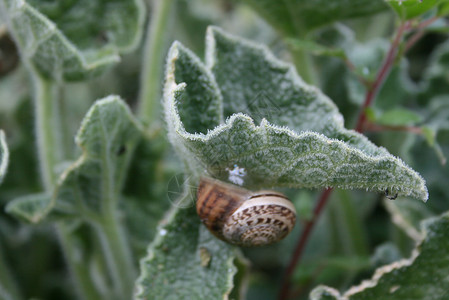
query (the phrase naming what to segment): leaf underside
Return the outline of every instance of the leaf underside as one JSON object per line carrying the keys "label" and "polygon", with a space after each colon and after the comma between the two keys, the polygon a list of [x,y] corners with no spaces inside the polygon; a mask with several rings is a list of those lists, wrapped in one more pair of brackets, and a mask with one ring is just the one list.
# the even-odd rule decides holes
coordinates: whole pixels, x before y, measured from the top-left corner
{"label": "leaf underside", "polygon": [[229,35],[214,27],[208,29],[206,41],[206,64],[202,63],[194,54],[177,42],[170,49],[167,66],[164,105],[170,140],[192,170],[198,174],[207,169],[210,176],[226,179],[229,170],[236,166],[246,170],[245,185],[252,188],[286,187],[305,188],[338,187],[349,189],[356,188],[389,193],[413,197],[424,200],[428,197],[424,180],[414,171],[384,149],[376,146],[362,135],[343,127],[343,119],[333,102],[317,89],[304,83],[297,74],[293,67],[276,59],[266,48]]}

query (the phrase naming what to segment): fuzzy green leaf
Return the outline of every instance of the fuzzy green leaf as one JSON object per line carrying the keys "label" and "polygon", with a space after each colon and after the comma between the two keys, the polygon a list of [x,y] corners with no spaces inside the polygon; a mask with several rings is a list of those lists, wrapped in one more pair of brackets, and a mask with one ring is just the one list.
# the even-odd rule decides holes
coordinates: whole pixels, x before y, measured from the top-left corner
{"label": "fuzzy green leaf", "polygon": [[[360,134],[343,128],[343,118],[333,103],[317,89],[306,84],[299,78],[293,67],[278,60],[264,47],[231,36],[215,28],[209,28],[207,37],[206,66],[193,54],[178,43],[174,44],[169,53],[164,101],[170,140],[192,171],[199,174],[206,169],[212,176],[225,179],[229,175],[228,171],[236,166],[246,169],[245,185],[252,187],[262,187],[279,186],[315,188],[327,187],[358,188],[384,192],[388,188],[390,192],[427,200],[427,190],[423,179],[399,159],[389,154],[385,149],[377,147]],[[220,119],[215,117],[221,107],[226,121],[217,126]],[[201,127],[196,127],[201,122],[192,120],[203,120]],[[197,124],[188,127],[183,124]],[[212,90],[216,85],[219,90]]]}
{"label": "fuzzy green leaf", "polygon": [[[154,241],[149,247],[147,256],[141,260],[141,274],[136,285],[136,299],[172,300],[179,299],[228,299],[233,286],[233,279],[238,271],[238,266],[242,267],[239,254],[236,248],[222,241],[217,240],[201,223],[193,207],[185,208],[174,207],[170,215],[160,228]],[[184,197],[183,200],[191,200]]]}
{"label": "fuzzy green leaf", "polygon": [[420,299],[424,300],[437,299],[446,299],[448,295],[448,290],[449,280],[448,276],[449,268],[447,262],[449,258],[449,214],[447,213],[438,218],[433,218],[424,222],[424,227],[425,237],[417,247],[413,253],[411,258],[398,261],[389,265],[384,266],[378,269],[370,280],[363,281],[360,285],[353,287],[342,295],[337,291],[331,288],[321,286],[312,291],[311,296],[311,300],[335,299],[356,300],[361,299],[365,300],[386,299]]}
{"label": "fuzzy green leaf", "polygon": [[340,0],[331,2],[327,1],[303,0],[272,1],[268,0],[246,0],[246,2],[262,15],[271,24],[286,35],[303,37],[304,33],[316,28],[338,21],[357,17],[361,17],[375,14],[386,9],[385,1],[373,0],[362,0],[348,1]]}
{"label": "fuzzy green leaf", "polygon": [[116,96],[110,96],[96,102],[89,111],[83,121],[80,129],[76,137],[76,142],[83,151],[82,156],[70,167],[63,173],[57,188],[55,199],[58,210],[65,212],[70,215],[77,215],[82,218],[89,214],[98,215],[115,206],[120,198],[121,192],[130,158],[136,145],[142,134],[140,126],[134,118],[126,104]]}
{"label": "fuzzy green leaf", "polygon": [[140,41],[144,19],[144,7],[141,0],[118,0],[111,2],[88,0],[67,1],[17,0],[0,0],[0,11],[2,18],[7,24],[19,48],[23,59],[29,60],[41,73],[48,77],[55,79],[77,80],[100,73],[108,66],[120,60],[119,54],[134,49]]}
{"label": "fuzzy green leaf", "polygon": [[440,3],[448,1],[446,0],[426,0],[424,1],[420,0],[385,0],[393,9],[402,20],[408,20],[419,16],[430,10],[435,7],[437,7]]}
{"label": "fuzzy green leaf", "polygon": [[76,142],[83,151],[83,155],[62,174],[55,193],[51,201],[42,196],[31,196],[17,199],[9,205],[9,212],[30,222],[38,222],[44,219],[49,212],[63,216],[77,217],[84,219],[101,215],[107,207],[114,207],[121,196],[121,191],[124,181],[131,154],[142,134],[140,126],[134,118],[126,105],[117,96],[109,96],[96,102],[89,111],[83,121],[80,129],[76,137]]}

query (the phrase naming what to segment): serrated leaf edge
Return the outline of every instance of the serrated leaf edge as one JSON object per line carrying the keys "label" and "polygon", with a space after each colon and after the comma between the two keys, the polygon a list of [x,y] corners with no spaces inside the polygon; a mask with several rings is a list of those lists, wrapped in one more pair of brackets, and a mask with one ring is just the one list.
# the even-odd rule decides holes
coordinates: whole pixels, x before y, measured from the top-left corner
{"label": "serrated leaf edge", "polygon": [[[308,136],[313,136],[327,143],[332,143],[336,142],[343,146],[346,150],[355,154],[363,159],[370,159],[376,161],[384,160],[394,161],[399,167],[407,169],[413,172],[420,181],[419,193],[403,192],[407,196],[414,195],[425,202],[428,198],[428,191],[423,178],[416,172],[410,168],[399,158],[385,151],[386,155],[371,156],[356,148],[350,146],[345,142],[327,137],[323,134],[311,131],[305,131],[298,133],[288,128],[270,124],[267,120],[263,119],[258,127],[255,125],[252,118],[242,113],[236,113],[227,118],[225,122],[210,130],[206,134],[200,133],[191,133],[187,132],[181,120],[177,109],[176,100],[176,94],[182,93],[186,87],[186,83],[177,84],[175,80],[175,63],[179,55],[178,47],[187,52],[192,59],[201,67],[210,75],[211,80],[215,81],[215,77],[211,71],[215,63],[215,56],[216,48],[215,35],[219,34],[232,41],[246,45],[262,52],[268,62],[275,68],[285,68],[292,81],[305,89],[327,98],[318,88],[307,84],[297,74],[295,68],[291,65],[276,58],[267,47],[227,33],[215,26],[209,26],[206,35],[206,65],[204,67],[202,62],[189,50],[184,47],[180,42],[175,41],[171,47],[167,56],[166,81],[164,88],[164,107],[165,115],[168,125],[169,138],[179,153],[193,155],[191,151],[187,151],[186,144],[182,140],[180,144],[177,135],[181,136],[184,139],[206,142],[227,129],[231,128],[235,120],[242,119],[250,122],[253,130],[263,130],[268,127],[277,131],[282,131],[295,138],[302,138]],[[351,185],[338,185],[334,187],[349,189],[358,188],[365,188],[370,191],[377,191],[384,192],[388,186],[376,189],[363,186]],[[340,117],[337,121],[339,127],[339,131],[354,132],[345,128],[343,119]],[[338,111],[338,109],[334,103],[329,100],[329,104]],[[370,143],[371,143],[365,136],[361,135],[361,138]],[[195,157],[189,157],[191,161],[197,161]]]}
{"label": "serrated leaf edge", "polygon": [[[143,127],[140,123],[136,122],[128,106],[123,102],[119,96],[114,95],[110,95],[106,97],[98,100],[91,106],[91,107],[85,116],[82,122],[75,139],[77,146],[83,151],[79,158],[67,167],[62,173],[58,179],[57,184],[50,201],[46,209],[45,208],[45,213],[41,214],[39,221],[45,218],[51,211],[55,207],[60,186],[62,185],[71,172],[72,172],[81,166],[85,161],[89,159],[89,154],[83,146],[79,140],[79,136],[81,136],[90,120],[95,112],[100,106],[111,103],[116,103],[122,107],[125,111],[129,117],[129,120],[135,125],[137,129],[143,131]],[[89,218],[95,220],[96,216],[89,212],[86,208],[83,212]]]}
{"label": "serrated leaf edge", "polygon": [[340,300],[348,300],[352,296],[358,293],[362,292],[366,289],[374,287],[378,285],[379,281],[383,275],[390,273],[401,268],[406,267],[412,265],[421,252],[420,251],[421,246],[426,240],[428,234],[427,227],[432,223],[442,217],[447,218],[449,217],[449,213],[445,213],[439,217],[434,217],[424,220],[421,224],[422,229],[423,233],[421,240],[413,250],[411,255],[408,259],[403,259],[381,267],[377,269],[371,279],[364,280],[358,285],[352,287],[348,290],[342,295],[336,290],[330,287],[324,286],[319,286],[320,289],[324,289],[327,293],[327,291],[333,292],[333,296]]}

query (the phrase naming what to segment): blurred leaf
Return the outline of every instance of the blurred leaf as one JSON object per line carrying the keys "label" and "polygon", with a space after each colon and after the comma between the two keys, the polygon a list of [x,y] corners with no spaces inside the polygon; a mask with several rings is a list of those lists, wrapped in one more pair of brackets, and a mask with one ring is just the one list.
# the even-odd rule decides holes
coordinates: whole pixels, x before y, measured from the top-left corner
{"label": "blurred leaf", "polygon": [[343,0],[334,1],[298,0],[290,0],[279,2],[275,2],[268,0],[246,0],[246,2],[262,15],[265,19],[286,36],[304,37],[306,33],[319,27],[350,18],[361,17],[372,15],[382,11],[387,8],[383,1],[377,0],[357,0],[348,2]]}
{"label": "blurred leaf", "polygon": [[0,130],[0,183],[2,182],[7,170],[7,168],[9,161],[9,151],[6,143],[4,131]]}
{"label": "blurred leaf", "polygon": [[446,276],[449,271],[447,262],[449,250],[449,214],[447,213],[440,217],[429,219],[424,222],[424,227],[425,237],[417,247],[409,259],[404,259],[377,269],[372,279],[365,281],[358,286],[354,286],[342,295],[337,290],[327,287],[321,286],[312,291],[310,298],[313,300],[330,299],[362,299],[367,300],[374,299],[420,299],[424,300],[431,299],[445,299],[448,294],[447,286],[449,285],[449,278]]}
{"label": "blurred leaf", "polygon": [[57,210],[72,216],[86,218],[103,214],[107,210],[118,204],[130,159],[138,141],[141,137],[141,128],[124,102],[118,96],[109,96],[96,102],[91,108],[84,119],[76,137],[76,142],[83,151],[82,156],[65,171],[60,178],[54,198]]}
{"label": "blurred leaf", "polygon": [[438,15],[441,16],[445,16],[449,14],[449,1],[440,1],[443,2],[439,5],[438,10]]}
{"label": "blurred leaf", "polygon": [[396,109],[388,110],[381,115],[381,116],[377,118],[376,122],[383,125],[399,126],[403,126],[415,124],[421,121],[422,117],[418,114],[410,110],[403,108],[398,108]]}
{"label": "blurred leaf", "polygon": [[420,0],[385,0],[393,9],[402,20],[408,20],[419,16],[432,9],[436,7],[443,2],[447,2],[447,0],[424,0],[426,1]]}
{"label": "blurred leaf", "polygon": [[117,0],[111,3],[95,0],[61,1],[51,2],[40,0],[0,0],[0,12],[17,44],[23,59],[29,60],[43,75],[58,80],[62,78],[69,80],[77,80],[98,74],[111,64],[119,61],[119,54],[133,49],[138,45],[142,32],[144,17],[144,8],[142,0]]}
{"label": "blurred leaf", "polygon": [[385,199],[384,202],[385,206],[390,214],[393,222],[407,234],[411,238],[416,241],[420,241],[423,237],[420,229],[420,225],[421,221],[435,215],[428,209],[428,207],[421,202],[413,201],[409,201],[409,199],[399,198],[393,201]]}
{"label": "blurred leaf", "polygon": [[427,142],[431,147],[435,145],[435,135],[436,137],[435,131],[431,128],[427,126],[422,126],[424,127],[421,127],[424,137],[425,137]]}
{"label": "blurred leaf", "polygon": [[421,90],[420,96],[421,102],[424,104],[428,103],[432,98],[437,96],[449,94],[449,40],[439,45],[433,52],[432,52],[423,77],[422,92]]}
{"label": "blurred leaf", "polygon": [[342,58],[346,58],[346,55],[343,49],[339,48],[333,48],[322,45],[312,40],[297,39],[293,38],[289,38],[286,40],[294,49],[304,50],[311,53],[315,55],[328,56],[333,56]]}
{"label": "blurred leaf", "polygon": [[[141,274],[136,284],[136,299],[165,299],[169,300],[182,299],[228,299],[230,293],[233,288],[233,278],[237,272],[237,265],[242,266],[242,262],[238,262],[239,256],[236,248],[222,241],[217,240],[201,223],[193,207],[185,208],[174,207],[169,217],[163,222],[154,241],[149,247],[147,256],[141,260]],[[180,201],[190,201],[188,193]]]}
{"label": "blurred leaf", "polygon": [[5,211],[10,214],[23,221],[30,223],[38,223],[44,219],[47,215],[51,209],[51,203],[52,199],[50,195],[44,194],[33,194],[25,196],[10,201],[6,207]]}
{"label": "blurred leaf", "polygon": [[[381,39],[377,39],[362,44],[358,43],[354,43],[347,46],[348,50],[346,52],[350,61],[351,61],[355,68],[357,76],[352,72],[346,74],[346,84],[351,102],[358,105],[362,104],[365,98],[367,92],[367,88],[359,79],[360,77],[371,83],[375,78],[384,58],[387,54],[389,43],[385,40]],[[418,92],[418,88],[410,79],[408,73],[408,61],[404,57],[397,65],[393,67],[389,75],[380,89],[376,100],[372,107],[383,110],[388,110],[396,107],[401,104],[410,102],[410,98]]]}
{"label": "blurred leaf", "polygon": [[442,150],[440,144],[436,138],[438,133],[443,130],[449,130],[449,118],[447,117],[449,113],[449,95],[441,95],[443,96],[438,96],[432,99],[426,110],[426,125],[422,127],[422,131],[430,147],[432,147],[436,153],[442,165],[445,164],[447,159]]}
{"label": "blurred leaf", "polygon": [[169,146],[166,140],[165,133],[161,131],[156,136],[148,137],[141,139],[137,146],[130,163],[128,174],[138,174],[138,176],[129,175],[124,185],[123,191],[124,199],[121,204],[125,213],[128,232],[130,237],[129,240],[135,253],[134,257],[143,257],[146,253],[149,243],[154,239],[158,223],[162,218],[169,207],[170,203],[167,197],[167,183],[174,174],[174,171],[169,168],[168,155],[167,147]]}
{"label": "blurred leaf", "polygon": [[[192,171],[201,173],[206,168],[213,177],[226,178],[226,170],[236,165],[246,170],[245,184],[254,187],[280,186],[316,188],[321,187],[361,188],[383,192],[388,187],[392,192],[407,195],[426,200],[427,192],[423,179],[398,159],[390,155],[385,149],[377,147],[360,134],[344,128],[342,117],[333,103],[317,89],[302,82],[292,67],[274,58],[266,48],[229,35],[216,28],[209,28],[207,39],[206,66],[202,64],[196,56],[176,42],[170,50],[167,66],[164,102],[170,140],[181,156],[189,165]],[[220,125],[221,106],[227,121]],[[260,126],[255,126],[254,121],[260,121]]]}
{"label": "blurred leaf", "polygon": [[390,264],[395,262],[402,258],[399,250],[395,244],[391,242],[386,242],[386,243],[379,245],[381,246],[376,247],[374,254],[371,258],[371,264],[377,268],[387,264]]}

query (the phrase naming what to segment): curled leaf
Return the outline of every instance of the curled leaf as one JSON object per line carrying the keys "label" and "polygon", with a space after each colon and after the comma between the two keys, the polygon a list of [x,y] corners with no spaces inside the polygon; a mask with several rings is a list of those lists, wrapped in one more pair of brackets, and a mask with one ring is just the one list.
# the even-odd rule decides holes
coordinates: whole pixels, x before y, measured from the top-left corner
{"label": "curled leaf", "polygon": [[229,35],[218,29],[210,27],[206,39],[206,64],[202,63],[194,54],[177,42],[170,49],[167,65],[164,105],[170,140],[191,170],[199,174],[206,169],[211,176],[226,179],[230,171],[237,166],[245,171],[244,184],[251,187],[264,188],[271,186],[305,188],[336,187],[350,189],[355,188],[383,192],[387,189],[391,192],[426,200],[428,196],[424,180],[414,171],[383,148],[377,147],[361,134],[343,127],[343,118],[334,104],[319,90],[303,82],[292,66],[274,58],[267,48]]}

